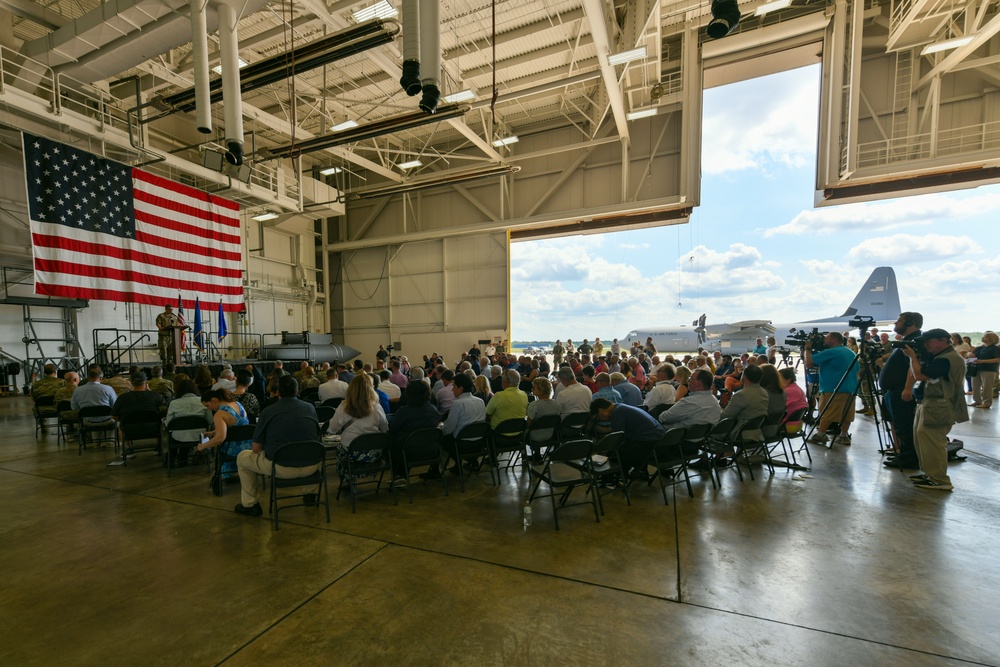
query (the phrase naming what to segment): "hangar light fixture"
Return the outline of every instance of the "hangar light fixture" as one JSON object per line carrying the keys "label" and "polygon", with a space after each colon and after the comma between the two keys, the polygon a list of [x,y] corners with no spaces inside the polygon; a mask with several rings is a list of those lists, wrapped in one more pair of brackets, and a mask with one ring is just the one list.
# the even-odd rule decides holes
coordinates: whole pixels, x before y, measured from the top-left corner
{"label": "hangar light fixture", "polygon": [[955,49],[967,45],[973,41],[974,36],[967,36],[951,39],[927,45],[921,50],[920,55],[923,56],[947,50]]}
{"label": "hangar light fixture", "polygon": [[358,127],[358,123],[351,119],[345,121],[335,125],[331,127],[331,131],[338,132]]}
{"label": "hangar light fixture", "polygon": [[511,145],[519,141],[519,137],[515,135],[505,137],[496,139],[491,143],[495,147],[502,147]]}
{"label": "hangar light fixture", "polygon": [[613,66],[627,63],[647,57],[647,49],[645,45],[641,47],[637,48],[609,55],[608,58],[608,63]]}
{"label": "hangar light fixture", "polygon": [[422,162],[418,159],[415,159],[410,161],[403,162],[396,165],[401,169],[409,169],[417,167],[422,166]]}
{"label": "hangar light fixture", "polygon": [[626,115],[627,120],[634,120],[651,116],[655,115],[659,112],[657,107],[651,107],[637,110],[631,112]]}
{"label": "hangar light fixture", "polygon": [[485,168],[448,174],[440,174],[430,177],[412,180],[404,183],[352,192],[351,196],[358,199],[370,199],[399,193],[408,192],[444,185],[449,185],[492,177],[517,173],[520,169],[518,165],[500,164]]}
{"label": "hangar light fixture", "polygon": [[385,19],[394,17],[398,15],[398,11],[385,0],[381,0],[374,4],[351,13],[353,18],[358,23],[362,23],[375,18]]}
{"label": "hangar light fixture", "polygon": [[253,220],[262,222],[275,219],[280,216],[276,213],[271,211],[267,211],[252,217]]}
{"label": "hangar light fixture", "polygon": [[[250,64],[240,57],[238,60],[238,68],[242,69]],[[212,70],[217,74],[222,75],[222,68],[221,64],[213,66]]]}
{"label": "hangar light fixture", "polygon": [[755,16],[759,17],[771,12],[786,8],[791,5],[791,0],[773,0],[772,2],[768,2],[757,7],[755,11]]}
{"label": "hangar light fixture", "polygon": [[466,89],[461,91],[444,96],[443,101],[447,103],[453,103],[469,101],[476,98],[476,93],[470,89]]}
{"label": "hangar light fixture", "polygon": [[326,176],[327,175],[331,175],[342,172],[342,169],[338,167],[330,167],[323,169],[319,170],[319,174]]}

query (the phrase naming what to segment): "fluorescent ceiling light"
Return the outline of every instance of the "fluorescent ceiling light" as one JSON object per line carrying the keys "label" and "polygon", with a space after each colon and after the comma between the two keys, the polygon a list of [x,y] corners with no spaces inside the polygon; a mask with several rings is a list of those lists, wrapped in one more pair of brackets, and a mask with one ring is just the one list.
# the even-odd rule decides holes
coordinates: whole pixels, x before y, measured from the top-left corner
{"label": "fluorescent ceiling light", "polygon": [[352,13],[354,20],[358,23],[362,23],[375,18],[385,19],[394,17],[398,15],[398,11],[385,0],[381,0],[375,4],[358,10]]}
{"label": "fluorescent ceiling light", "polygon": [[413,160],[397,164],[400,169],[409,169],[421,166],[422,162],[418,159]]}
{"label": "fluorescent ceiling light", "polygon": [[645,44],[644,46],[619,53],[609,55],[608,60],[609,65],[618,65],[623,64],[644,58],[647,56],[647,50]]}
{"label": "fluorescent ceiling light", "polygon": [[258,221],[266,221],[278,218],[280,216],[276,213],[268,211],[258,215],[252,217],[253,220]]}
{"label": "fluorescent ceiling light", "polygon": [[354,128],[358,126],[358,123],[355,121],[350,119],[338,124],[331,127],[331,131],[337,132]]}
{"label": "fluorescent ceiling light", "polygon": [[470,89],[466,89],[461,91],[444,96],[443,101],[447,103],[454,103],[472,100],[476,98],[476,93]]}
{"label": "fluorescent ceiling light", "polygon": [[772,2],[768,2],[757,7],[755,11],[755,16],[762,16],[768,13],[781,9],[783,9],[791,5],[791,0],[773,0]]}
{"label": "fluorescent ceiling light", "polygon": [[627,114],[627,120],[634,120],[655,115],[659,112],[657,107],[652,107],[650,108],[642,109],[631,112]]}
{"label": "fluorescent ceiling light", "polygon": [[926,55],[942,51],[958,48],[967,45],[973,41],[974,36],[965,36],[927,45],[921,50],[920,55]]}
{"label": "fluorescent ceiling light", "polygon": [[318,174],[325,175],[330,175],[342,172],[342,169],[338,167],[328,167],[330,168],[321,169]]}
{"label": "fluorescent ceiling light", "polygon": [[[238,58],[238,65],[239,69],[246,67],[249,63],[241,58]],[[220,63],[212,68],[214,72],[220,75],[222,74],[222,68]]]}
{"label": "fluorescent ceiling light", "polygon": [[517,143],[520,139],[515,135],[497,139],[492,142],[493,147],[499,147],[508,146],[512,144]]}

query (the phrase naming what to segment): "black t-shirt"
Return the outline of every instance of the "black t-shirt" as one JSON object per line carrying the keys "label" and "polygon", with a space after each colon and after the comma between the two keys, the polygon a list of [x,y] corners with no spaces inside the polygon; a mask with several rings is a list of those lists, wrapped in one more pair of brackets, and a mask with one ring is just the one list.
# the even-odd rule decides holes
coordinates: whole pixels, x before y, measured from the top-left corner
{"label": "black t-shirt", "polygon": [[[986,345],[975,348],[974,355],[977,359],[996,359],[1000,354],[1000,349],[995,345]],[[996,372],[1000,363],[985,363],[977,362],[977,366],[980,371],[992,372]]]}
{"label": "black t-shirt", "polygon": [[121,416],[142,411],[159,411],[159,407],[163,404],[163,398],[159,393],[152,391],[130,391],[117,398],[113,408],[112,414],[116,417],[121,418]]}
{"label": "black t-shirt", "polygon": [[[879,385],[883,391],[902,391],[905,387],[906,379],[910,364],[909,359],[901,349],[894,349],[880,371],[879,376]],[[911,340],[920,335],[919,331],[906,335],[903,340]]]}

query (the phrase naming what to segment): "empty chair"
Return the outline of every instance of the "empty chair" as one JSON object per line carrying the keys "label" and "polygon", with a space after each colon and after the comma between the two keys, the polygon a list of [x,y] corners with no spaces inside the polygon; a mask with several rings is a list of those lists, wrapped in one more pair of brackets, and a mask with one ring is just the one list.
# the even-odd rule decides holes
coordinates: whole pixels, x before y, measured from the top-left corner
{"label": "empty chair", "polygon": [[168,443],[165,462],[168,472],[168,477],[171,476],[174,463],[174,451],[179,450],[189,450],[195,448],[199,443],[195,441],[185,441],[177,440],[174,434],[181,431],[206,431],[212,428],[212,423],[200,415],[178,416],[165,425],[168,433]]}
{"label": "empty chair", "polygon": [[[796,454],[805,451],[811,465],[812,461],[803,427],[803,420],[808,412],[808,408],[803,407],[788,415],[779,432],[781,438],[780,443],[785,461],[794,466],[798,466]],[[794,437],[800,438],[801,444],[797,447],[791,442]]]}
{"label": "empty chair", "polygon": [[[397,469],[401,468],[404,472],[402,477],[405,481],[410,505],[413,503],[412,486],[410,480],[412,476],[411,471],[415,468],[426,466],[438,465],[440,461],[441,443],[443,436],[442,431],[435,427],[414,430],[406,436],[399,447],[399,455],[402,462],[401,467],[393,454],[393,461]],[[438,480],[442,482],[446,497],[448,492],[446,475],[440,475]]]}
{"label": "empty chair", "polygon": [[154,441],[149,448],[153,449],[158,453],[162,451],[162,423],[159,411],[154,409],[121,414],[119,418],[122,438],[124,445],[122,449],[122,459],[123,465],[127,465],[128,456],[133,453],[139,448],[138,441],[147,440]]}
{"label": "empty chair", "polygon": [[[463,466],[463,461],[468,460],[477,462],[474,470],[478,473],[483,458],[487,459],[491,456],[490,443],[491,428],[486,422],[477,422],[466,426],[458,433],[454,437],[450,445],[444,447],[455,461],[460,481],[460,489],[464,492],[465,470]],[[493,466],[488,466],[491,478],[491,484],[498,483],[493,481]]]}
{"label": "empty chair", "polygon": [[87,406],[81,408],[78,412],[79,419],[78,426],[80,432],[78,442],[78,454],[82,455],[82,451],[88,443],[113,442],[117,452],[117,428],[112,416],[112,406]]}
{"label": "empty chair", "polygon": [[606,435],[593,445],[590,461],[592,474],[595,480],[595,490],[598,495],[598,501],[601,514],[604,514],[603,497],[601,487],[610,484],[613,488],[621,484],[628,505],[631,505],[630,495],[628,489],[628,485],[624,483],[619,454],[619,449],[625,441],[625,432],[617,431]]}
{"label": "empty chair", "polygon": [[[273,464],[270,476],[270,490],[269,511],[273,518],[273,529],[279,530],[278,516],[280,509],[296,506],[317,506],[322,502],[326,509],[326,521],[330,524],[330,513],[328,484],[326,474],[326,451],[319,441],[300,441],[287,443],[278,447],[274,452],[272,460]],[[318,466],[317,470],[308,476],[291,478],[277,476],[278,465],[287,468]],[[311,487],[316,484],[316,492],[307,492],[278,496],[278,490],[299,487]],[[280,507],[278,501],[292,498],[301,498],[302,502]]]}
{"label": "empty chair", "polygon": [[493,429],[490,440],[491,454],[491,462],[496,471],[498,481],[500,472],[499,457],[503,454],[511,454],[504,469],[512,467],[520,457],[525,455],[524,435],[526,427],[526,418],[504,420]]}
{"label": "empty chair", "polygon": [[[341,454],[338,464],[341,471],[341,477],[336,498],[338,499],[346,483],[351,497],[352,513],[356,513],[356,499],[359,485],[374,484],[376,493],[380,488],[384,473],[392,470],[390,449],[391,437],[386,433],[365,433],[355,437],[347,448],[346,454]],[[395,487],[390,485],[394,505],[397,503]],[[362,478],[371,476],[371,480],[363,482]]]}
{"label": "empty chair", "polygon": [[[534,465],[529,468],[529,475],[536,480],[528,500],[530,504],[534,499],[548,497],[551,503],[555,528],[559,530],[558,512],[568,507],[588,504],[592,505],[596,521],[600,522],[598,502],[594,479],[590,469],[593,444],[588,438],[567,441],[546,451],[541,464]],[[574,503],[567,502],[573,490],[582,487],[589,499]],[[542,483],[546,484],[549,490],[548,494],[538,495],[539,488]],[[583,466],[570,465],[576,461],[583,461],[587,464]],[[555,496],[559,496],[558,503]]]}

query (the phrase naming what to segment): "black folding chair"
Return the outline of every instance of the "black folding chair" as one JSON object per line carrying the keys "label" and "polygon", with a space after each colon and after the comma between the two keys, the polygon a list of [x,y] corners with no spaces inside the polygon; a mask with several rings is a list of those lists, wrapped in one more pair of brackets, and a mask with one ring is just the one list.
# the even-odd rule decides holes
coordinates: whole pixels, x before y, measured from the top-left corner
{"label": "black folding chair", "polygon": [[124,445],[122,449],[122,464],[127,466],[128,453],[137,449],[136,441],[143,440],[156,440],[150,448],[162,453],[162,437],[163,429],[159,411],[155,409],[120,414],[119,421],[121,429],[121,434]]}
{"label": "black folding chair", "polygon": [[[415,468],[439,464],[441,451],[442,431],[434,426],[429,428],[419,429],[408,434],[400,445],[399,449],[406,486],[410,504],[413,504],[412,486],[410,480],[412,476],[411,471]],[[442,475],[438,478],[442,483],[446,497],[448,492],[446,475]],[[398,463],[394,453],[393,460]]]}
{"label": "black folding chair", "polygon": [[658,419],[660,415],[670,409],[674,404],[665,404],[661,403],[654,406],[649,410],[649,415],[657,419]]}
{"label": "black folding chair", "polygon": [[79,419],[77,415],[72,409],[71,402],[68,400],[58,401],[56,409],[59,416],[57,424],[57,446],[61,444],[66,444],[67,437],[70,432],[67,427],[76,427],[78,423]]}
{"label": "black folding chair", "polygon": [[174,434],[181,431],[209,431],[213,424],[202,416],[190,415],[176,417],[166,424],[168,439],[166,455],[166,465],[168,472],[168,477],[172,476],[172,470],[174,462],[174,450],[189,450],[197,447],[199,441],[180,441],[175,438]]}
{"label": "black folding chair", "polygon": [[[810,464],[812,463],[811,454],[809,450],[802,421],[808,412],[808,408],[803,407],[789,415],[779,430],[781,438],[780,442],[783,452],[782,456],[786,461],[790,461],[793,466],[798,466],[796,455],[805,450]],[[791,439],[798,436],[801,440],[801,444],[796,448]]]}
{"label": "black folding chair", "polygon": [[689,480],[686,474],[686,466],[688,459],[683,450],[683,443],[688,429],[681,427],[668,429],[652,449],[651,461],[647,461],[647,465],[653,465],[655,469],[648,481],[649,487],[658,478],[661,488],[661,492],[665,505],[669,504],[667,499],[666,488],[668,484],[672,486],[677,484],[682,476],[688,487],[689,493],[693,496]]}
{"label": "black folding chair", "polygon": [[321,405],[316,408],[317,415],[319,424],[318,428],[319,430],[318,437],[321,437],[326,432],[335,413],[336,408]]}
{"label": "black folding chair", "polygon": [[335,410],[344,400],[344,397],[333,397],[322,402],[320,407],[331,407]]}
{"label": "black folding chair", "polygon": [[[701,470],[693,474],[690,471],[690,467],[701,459],[704,444],[714,428],[713,424],[703,423],[705,424],[694,424],[686,427],[686,433],[682,445],[682,452],[686,459],[684,473],[689,496],[693,497],[693,491],[690,481],[692,477],[704,476],[705,471]],[[716,488],[715,478],[709,468],[708,472],[713,488]]]}
{"label": "black folding chair", "polygon": [[[48,421],[53,419],[57,420],[59,416],[56,406],[54,394],[46,396],[40,396],[34,403],[34,411],[36,430],[36,439],[40,432],[49,425]],[[56,425],[58,428],[58,421]]]}
{"label": "black folding chair", "polygon": [[87,406],[81,408],[78,412],[79,421],[78,426],[80,432],[78,442],[78,455],[82,455],[83,450],[89,442],[96,444],[103,442],[113,442],[116,452],[118,448],[117,427],[112,417],[112,406]]}
{"label": "black folding chair", "polygon": [[501,454],[512,454],[508,458],[504,470],[513,467],[518,459],[525,456],[524,433],[526,429],[526,418],[504,420],[494,428],[491,434],[490,443],[492,464],[496,471],[496,476],[499,481],[500,468],[499,459]]}
{"label": "black folding chair", "polygon": [[[533,420],[530,426],[525,429],[524,440],[526,447],[532,457],[532,463],[540,462],[542,449],[555,446],[560,442],[559,435],[561,420],[559,414],[543,415]],[[544,438],[537,440],[533,437],[540,433]]]}
{"label": "black folding chair", "polygon": [[560,437],[561,441],[566,441],[576,439],[586,438],[588,429],[590,422],[590,412],[579,412],[577,413],[571,413],[561,418],[560,431]]}
{"label": "black folding chair", "polygon": [[[748,469],[752,481],[755,479],[753,474],[751,456],[762,457],[770,475],[774,475],[774,470],[770,460],[767,442],[768,433],[776,434],[784,415],[784,410],[756,419],[750,420],[740,428],[740,446],[737,458],[742,457]],[[759,439],[749,439],[746,434],[752,431],[758,431],[762,434]]]}
{"label": "black folding chair", "polygon": [[[376,484],[375,492],[379,491],[385,471],[389,471],[391,476],[392,466],[390,449],[391,445],[391,437],[386,433],[365,433],[354,438],[348,447],[346,458],[346,480],[341,477],[336,498],[338,500],[346,482],[351,497],[352,513],[356,513],[356,499],[359,485]],[[376,452],[369,461],[358,460],[363,455]],[[390,485],[394,505],[398,503],[394,486]],[[358,481],[363,477],[372,476],[371,481]]]}
{"label": "black folding chair", "polygon": [[[559,531],[558,512],[568,507],[588,504],[592,505],[596,521],[601,522],[594,479],[590,469],[593,444],[590,440],[581,439],[568,441],[549,449],[544,456],[542,463],[529,467],[529,473],[536,481],[528,500],[529,504],[536,498],[550,498],[556,531]],[[589,495],[589,500],[567,504],[571,491],[582,486]],[[544,482],[548,486],[550,493],[543,495],[538,495],[539,486]],[[586,466],[578,467],[570,464],[571,461],[586,461]],[[559,502],[555,502],[558,494]]]}
{"label": "black folding chair", "polygon": [[226,454],[227,446],[236,442],[244,442],[252,439],[256,426],[251,424],[246,425],[228,426],[226,432],[226,438],[222,444],[214,448],[213,463],[213,472],[210,483],[213,494],[219,496],[224,496],[224,481],[222,477],[222,468],[224,463],[229,462],[235,463],[237,456]]}
{"label": "black folding chair", "polygon": [[630,495],[622,473],[622,469],[619,454],[619,449],[626,440],[624,431],[616,431],[606,435],[594,444],[590,461],[591,467],[591,472],[594,477],[600,511],[603,516],[604,511],[602,486],[611,485],[613,489],[621,485],[628,505],[631,505]]}
{"label": "black folding chair", "polygon": [[[710,476],[714,474],[715,480],[721,487],[721,478],[718,473],[720,460],[725,459],[726,463],[721,468],[729,467],[732,458],[735,453],[735,448],[731,442],[732,434],[736,427],[736,421],[732,418],[723,418],[713,426],[709,434],[702,443],[701,448],[704,455],[704,461],[709,470]],[[741,481],[743,475],[739,472]]]}
{"label": "black folding chair", "polygon": [[[274,452],[272,460],[273,465],[270,477],[271,484],[269,510],[273,518],[273,527],[275,531],[279,530],[278,516],[280,509],[297,506],[318,506],[322,501],[326,509],[326,521],[330,524],[330,511],[328,485],[326,474],[325,448],[319,441],[297,441],[279,446]],[[318,466],[317,470],[309,475],[298,477],[279,477],[276,472],[279,465],[285,468],[302,468]],[[278,496],[278,488],[310,487],[316,484],[315,501],[307,502],[307,496],[314,495],[310,492]],[[280,507],[278,501],[291,498],[301,498],[302,502]]]}
{"label": "black folding chair", "polygon": [[[473,470],[478,474],[484,459],[488,460],[491,455],[490,444],[491,428],[485,421],[466,425],[459,433],[454,435],[451,445],[445,448],[451,456],[455,460],[460,481],[461,492],[465,491],[464,481],[465,477],[464,460],[476,461]],[[494,483],[493,466],[488,466],[491,478],[491,484],[499,484],[498,480]]]}

